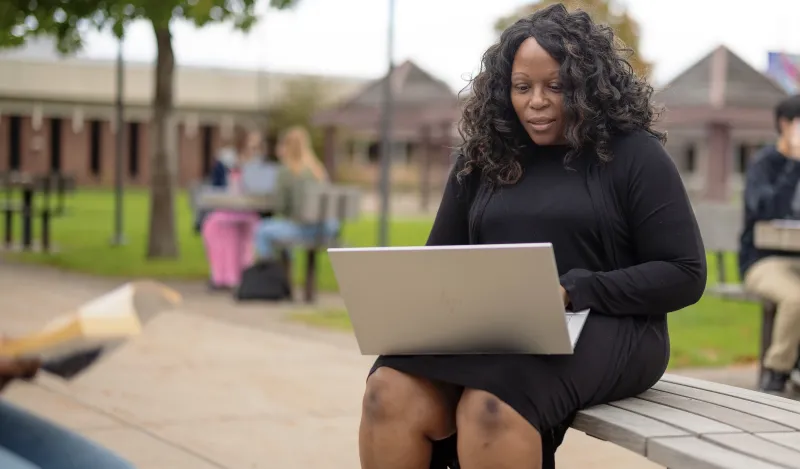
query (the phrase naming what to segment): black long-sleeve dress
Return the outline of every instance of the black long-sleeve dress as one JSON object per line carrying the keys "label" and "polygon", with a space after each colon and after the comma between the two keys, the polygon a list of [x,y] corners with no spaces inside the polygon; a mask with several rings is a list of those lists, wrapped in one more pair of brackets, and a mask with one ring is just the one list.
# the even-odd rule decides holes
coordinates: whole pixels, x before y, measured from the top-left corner
{"label": "black long-sleeve dress", "polygon": [[[474,173],[459,183],[455,177],[460,165],[454,167],[428,240],[428,245],[447,245],[552,242],[561,281],[575,310],[592,309],[573,355],[549,356],[520,355],[380,356],[372,369],[386,366],[414,375],[462,387],[487,391],[510,405],[541,433],[550,458],[574,414],[582,408],[639,394],[655,384],[665,371],[669,356],[669,341],[665,314],[697,302],[705,289],[706,273],[705,254],[693,211],[676,167],[658,140],[642,130],[612,140],[613,161],[601,164],[593,152],[585,152],[566,167],[563,162],[567,147],[534,147],[522,162],[523,176],[518,183],[493,190],[481,190],[480,176]],[[434,453],[441,454],[441,444]]]}

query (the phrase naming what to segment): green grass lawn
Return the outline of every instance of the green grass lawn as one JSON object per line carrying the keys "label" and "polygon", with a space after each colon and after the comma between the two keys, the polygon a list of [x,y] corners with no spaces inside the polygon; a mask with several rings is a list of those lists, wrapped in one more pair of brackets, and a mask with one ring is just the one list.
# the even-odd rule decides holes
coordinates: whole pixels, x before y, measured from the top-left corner
{"label": "green grass lawn", "polygon": [[[69,197],[66,204],[67,214],[52,221],[52,238],[59,251],[54,254],[29,253],[13,254],[12,258],[100,276],[199,279],[207,279],[209,274],[201,237],[193,231],[193,217],[184,193],[176,199],[177,226],[180,250],[180,259],[152,261],[145,258],[149,209],[149,198],[145,191],[131,189],[126,192],[124,208],[124,222],[127,245],[120,247],[110,246],[113,229],[113,197],[111,192],[100,190],[82,190]],[[430,219],[395,221],[391,227],[391,242],[396,245],[416,245],[424,243],[431,223]],[[376,245],[377,229],[376,219],[365,218],[344,227],[344,243],[355,246]],[[319,281],[321,290],[336,291],[336,283],[326,255],[320,257]],[[303,274],[302,255],[297,255],[298,268],[293,269],[298,278]],[[40,227],[37,219],[34,225],[34,234],[38,239]],[[15,221],[17,236],[19,240],[20,223]]]}
{"label": "green grass lawn", "polygon": [[[705,296],[699,303],[683,310],[668,315],[671,344],[671,353],[670,368],[701,367],[713,367],[756,362],[759,331],[759,310],[755,305],[743,303],[725,301]],[[343,331],[351,331],[351,326],[345,310],[322,310],[295,313],[291,316],[292,320],[314,326]]]}
{"label": "green grass lawn", "polygon": [[[111,192],[100,190],[82,190],[70,196],[67,202],[68,214],[53,221],[53,240],[60,250],[57,254],[13,254],[11,258],[49,265],[68,270],[103,276],[198,279],[208,279],[208,268],[201,240],[192,230],[192,216],[183,193],[176,201],[177,223],[181,254],[179,259],[168,261],[147,261],[145,256],[149,201],[146,192],[132,189],[126,192],[125,207],[125,228],[128,244],[122,247],[111,247],[110,242],[113,226],[113,200]],[[672,367],[717,366],[754,361],[757,355],[760,317],[758,305],[726,301],[706,296],[697,304],[669,316],[672,345]],[[425,242],[431,223],[431,219],[403,220],[392,221],[390,238],[393,245],[419,245]],[[370,246],[376,243],[377,226],[375,218],[366,218],[344,227],[345,243],[355,246]],[[350,326],[345,311],[323,312],[298,315],[296,319],[319,326],[348,330]],[[336,285],[327,257],[322,255],[319,273],[321,290],[335,291]],[[729,256],[726,269],[730,280],[736,278],[735,258]],[[717,280],[710,262],[709,285]],[[302,268],[295,268],[295,274],[302,275]]]}

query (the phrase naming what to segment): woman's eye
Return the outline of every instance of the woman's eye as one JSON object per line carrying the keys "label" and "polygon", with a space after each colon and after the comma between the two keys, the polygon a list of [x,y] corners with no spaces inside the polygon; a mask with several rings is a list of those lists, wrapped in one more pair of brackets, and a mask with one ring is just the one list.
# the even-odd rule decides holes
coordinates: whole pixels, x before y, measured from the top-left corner
{"label": "woman's eye", "polygon": [[529,88],[529,86],[523,84],[519,84],[515,86],[515,88],[517,91],[524,92],[528,90]]}
{"label": "woman's eye", "polygon": [[562,86],[560,84],[554,83],[556,84],[551,84],[550,87],[551,90],[560,92],[562,90]]}

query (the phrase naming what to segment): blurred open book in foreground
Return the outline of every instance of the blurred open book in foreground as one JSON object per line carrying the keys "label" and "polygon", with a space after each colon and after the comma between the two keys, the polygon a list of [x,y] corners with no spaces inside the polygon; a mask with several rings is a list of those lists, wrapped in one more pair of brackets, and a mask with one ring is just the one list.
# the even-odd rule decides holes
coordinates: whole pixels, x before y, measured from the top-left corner
{"label": "blurred open book in foreground", "polygon": [[91,365],[104,353],[128,339],[140,334],[144,324],[161,311],[170,309],[182,302],[180,294],[161,284],[149,281],[128,283],[81,306],[74,311],[56,318],[37,331],[23,336],[0,341],[0,357],[33,357],[41,359],[45,370],[65,378],[71,378]]}

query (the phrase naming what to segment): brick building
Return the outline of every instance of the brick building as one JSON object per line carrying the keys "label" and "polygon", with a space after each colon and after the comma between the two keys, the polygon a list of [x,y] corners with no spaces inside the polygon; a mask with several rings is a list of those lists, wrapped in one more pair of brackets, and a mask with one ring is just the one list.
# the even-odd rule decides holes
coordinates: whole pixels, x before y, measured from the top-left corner
{"label": "brick building", "polygon": [[[0,172],[12,170],[34,173],[55,171],[73,175],[81,185],[109,185],[113,183],[115,159],[115,62],[59,57],[49,42],[34,41],[25,48],[0,53]],[[175,79],[175,112],[178,152],[178,179],[181,184],[196,181],[209,171],[217,148],[227,138],[232,137],[236,127],[258,125],[267,109],[279,101],[283,92],[291,81],[318,77],[263,72],[252,70],[219,69],[178,66]],[[124,175],[128,184],[148,184],[150,163],[149,120],[154,73],[152,63],[127,63],[124,77],[125,95]],[[361,78],[325,77],[319,81],[325,88],[325,97],[333,104],[361,88],[365,82]]]}
{"label": "brick building", "polygon": [[757,150],[775,140],[774,107],[787,93],[770,78],[751,66],[725,46],[719,46],[677,76],[657,93],[654,100],[666,106],[666,112],[658,125],[668,132],[667,148],[682,174],[690,196],[699,199],[714,199],[728,201],[740,194],[743,184],[743,175]]}

